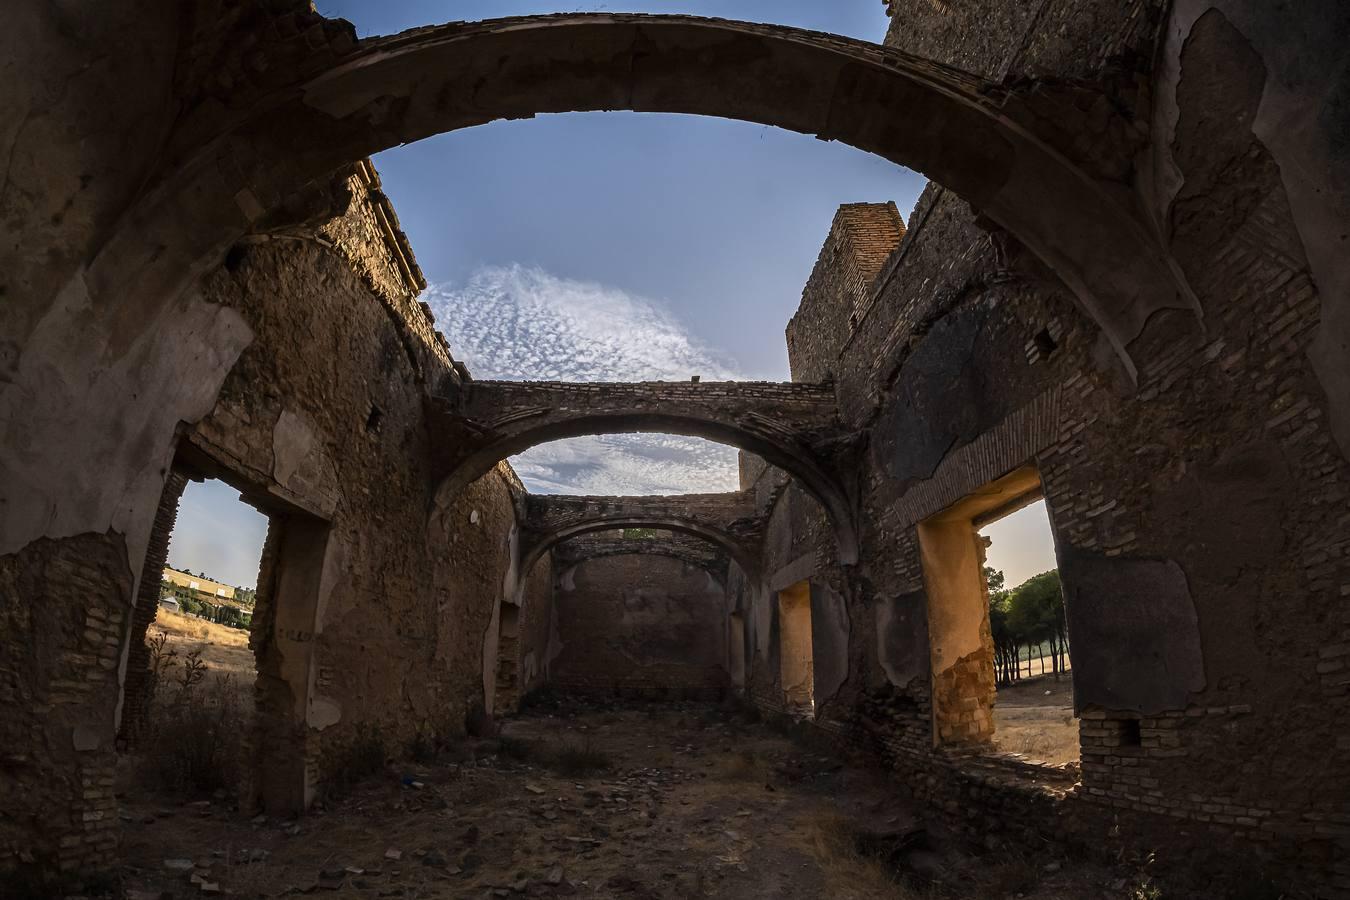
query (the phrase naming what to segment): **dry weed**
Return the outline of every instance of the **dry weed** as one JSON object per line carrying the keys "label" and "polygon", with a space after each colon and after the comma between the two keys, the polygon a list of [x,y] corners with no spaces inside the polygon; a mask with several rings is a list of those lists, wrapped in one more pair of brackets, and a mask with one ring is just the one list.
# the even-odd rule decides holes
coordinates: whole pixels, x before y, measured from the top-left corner
{"label": "dry weed", "polygon": [[188,654],[184,664],[171,680],[161,681],[152,700],[142,745],[142,775],[153,786],[181,793],[208,793],[218,789],[233,790],[239,782],[242,762],[242,737],[249,728],[239,696],[230,675],[207,680],[206,668],[194,654]]}
{"label": "dry weed", "polygon": [[893,874],[882,860],[859,851],[859,831],[852,821],[839,814],[821,812],[810,821],[810,848],[825,875],[829,896],[841,900],[881,900],[929,900],[934,894],[916,890],[896,881]]}

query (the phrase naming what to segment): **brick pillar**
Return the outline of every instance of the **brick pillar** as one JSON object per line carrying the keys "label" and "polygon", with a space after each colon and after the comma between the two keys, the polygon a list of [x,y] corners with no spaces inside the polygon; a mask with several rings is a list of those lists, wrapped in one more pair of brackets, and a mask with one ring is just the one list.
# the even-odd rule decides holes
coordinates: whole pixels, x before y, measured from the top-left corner
{"label": "brick pillar", "polygon": [[152,687],[149,677],[150,658],[146,640],[147,629],[156,617],[163,569],[166,565],[171,535],[176,522],[180,498],[190,478],[174,468],[170,473],[161,496],[151,533],[131,621],[126,671],[123,687],[123,706],[119,737],[121,741],[135,740],[144,724]]}
{"label": "brick pillar", "polygon": [[[267,726],[276,715],[273,707],[277,702],[274,683],[258,676],[254,685],[254,716],[243,742],[243,756],[246,762],[241,772],[241,781],[236,787],[236,797],[241,810],[251,812],[262,807],[262,781],[260,774],[265,756],[264,735]],[[282,534],[282,522],[278,517],[270,516],[260,560],[250,629],[249,646],[256,659],[267,651],[273,633],[275,617],[275,587]]]}

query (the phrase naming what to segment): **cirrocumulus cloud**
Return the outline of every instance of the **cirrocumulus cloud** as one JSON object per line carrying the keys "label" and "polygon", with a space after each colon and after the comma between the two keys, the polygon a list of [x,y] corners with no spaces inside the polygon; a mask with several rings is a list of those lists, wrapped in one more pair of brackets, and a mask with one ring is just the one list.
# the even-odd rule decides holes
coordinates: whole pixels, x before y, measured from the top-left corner
{"label": "cirrocumulus cloud", "polygon": [[[563,279],[533,267],[515,266],[481,268],[463,285],[434,285],[424,295],[455,352],[479,379],[590,381],[686,380],[693,374],[708,380],[738,380],[734,367],[696,340],[656,301],[601,284]],[[736,449],[696,438],[673,435],[627,434],[588,436],[541,445],[511,459],[526,487],[538,493],[624,494],[663,494],[736,490]]]}

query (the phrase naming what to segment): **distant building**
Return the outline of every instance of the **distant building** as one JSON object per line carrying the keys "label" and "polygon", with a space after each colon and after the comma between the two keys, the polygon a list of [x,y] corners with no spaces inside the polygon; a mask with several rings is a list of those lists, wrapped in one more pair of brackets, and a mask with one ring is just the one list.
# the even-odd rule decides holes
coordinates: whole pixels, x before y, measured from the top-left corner
{"label": "distant building", "polygon": [[167,610],[174,612],[180,611],[180,605],[176,599],[172,597],[161,597],[159,601],[159,606]]}
{"label": "distant building", "polygon": [[173,584],[187,588],[196,592],[202,596],[233,600],[235,596],[235,588],[203,577],[183,572],[166,567],[163,571],[163,579]]}

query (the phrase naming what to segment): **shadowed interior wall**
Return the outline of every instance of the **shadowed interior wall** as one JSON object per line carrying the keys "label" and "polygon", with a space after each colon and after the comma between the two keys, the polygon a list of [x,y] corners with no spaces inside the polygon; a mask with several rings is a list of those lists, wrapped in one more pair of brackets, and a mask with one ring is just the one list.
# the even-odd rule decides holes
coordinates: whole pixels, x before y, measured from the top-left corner
{"label": "shadowed interior wall", "polygon": [[[939,808],[957,803],[1008,810],[1056,796],[1062,822],[1118,821],[1139,846],[1156,846],[1182,822],[1205,852],[1270,853],[1285,883],[1306,879],[1350,894],[1350,874],[1325,864],[1350,846],[1344,827],[1315,827],[1350,796],[1340,731],[1350,722],[1350,654],[1341,620],[1350,574],[1346,520],[1329,509],[1350,495],[1350,468],[1333,432],[1335,388],[1312,355],[1333,298],[1320,297],[1297,224],[1310,210],[1285,188],[1302,175],[1273,166],[1279,145],[1321,140],[1330,109],[1324,95],[1292,87],[1320,79],[1282,63],[1281,27],[1252,27],[1264,14],[1256,3],[1189,4],[1169,23],[1163,3],[1049,0],[1033,15],[982,3],[899,0],[888,43],[998,78],[1045,72],[1099,79],[1104,96],[1115,96],[1109,73],[1123,58],[1145,71],[1156,27],[1166,34],[1164,127],[1152,147],[1168,195],[1159,216],[1172,252],[1198,294],[1205,321],[1179,309],[1154,316],[1131,347],[1137,380],[1110,359],[1099,331],[1005,233],[987,230],[965,202],[931,184],[907,219],[906,234],[861,299],[845,289],[863,266],[846,253],[834,253],[806,290],[789,349],[794,377],[812,381],[833,374],[844,418],[868,434],[860,481],[864,554],[853,573],[836,567],[819,541],[820,515],[752,461],[743,466],[743,485],[774,504],[764,543],[766,573],[813,556],[813,579],[850,580],[850,678],[814,724],[844,742],[878,752]],[[1052,792],[1000,790],[934,752],[934,703],[949,697],[933,675],[935,652],[944,641],[941,598],[929,582],[920,524],[1030,461],[1042,475],[1074,642],[1075,698],[1081,710],[1082,771],[1059,778]],[[772,640],[752,666],[752,696],[774,709]],[[1277,136],[1267,126],[1284,112],[1303,130]],[[1173,858],[1196,863],[1182,841],[1168,839]],[[836,221],[836,230],[858,227],[858,210]],[[849,236],[831,232],[825,248],[848,247]],[[1322,107],[1322,126],[1298,117]]]}
{"label": "shadowed interior wall", "polygon": [[507,597],[503,601],[498,670],[498,686],[494,714],[501,715],[518,709],[522,701],[546,682],[552,657],[556,650],[552,601],[553,582],[551,561],[546,555],[534,565],[517,595],[522,603],[516,608]]}
{"label": "shadowed interior wall", "polygon": [[[21,604],[0,625],[5,663],[0,692],[5,698],[32,697],[61,710],[42,716],[35,705],[3,718],[5,753],[48,762],[7,771],[0,779],[0,866],[22,859],[56,859],[69,868],[111,859],[118,827],[111,787],[121,665],[145,665],[143,653],[124,664],[130,617],[160,503],[134,500],[154,483],[161,496],[175,455],[190,455],[193,469],[241,488],[256,507],[287,512],[283,526],[260,573],[260,604],[252,639],[260,660],[258,733],[247,740],[253,757],[242,793],[273,809],[299,810],[322,788],[327,773],[344,764],[359,728],[377,735],[394,754],[420,733],[453,738],[483,701],[480,665],[483,637],[507,569],[519,487],[508,467],[498,467],[446,505],[435,506],[420,385],[452,376],[450,362],[412,298],[421,284],[393,259],[400,251],[372,169],[362,164],[336,180],[333,209],[295,237],[241,244],[156,326],[155,339],[178,349],[169,357],[131,368],[143,382],[133,392],[150,417],[165,415],[184,422],[159,434],[139,413],[122,408],[124,451],[101,458],[102,485],[146,483],[125,493],[119,524],[97,523],[99,500],[69,513],[92,516],[86,533],[43,541],[0,560],[5,602]],[[324,536],[295,555],[302,531]],[[89,441],[101,440],[101,421],[88,420]],[[88,448],[88,441],[68,428],[67,444]],[[187,390],[195,391],[195,412],[182,405]],[[109,351],[110,366],[128,358]]]}
{"label": "shadowed interior wall", "polygon": [[739,691],[743,691],[746,686],[746,633],[743,614],[733,612],[728,618],[728,642],[729,673],[733,687]]}
{"label": "shadowed interior wall", "polygon": [[561,572],[556,588],[555,607],[559,652],[551,667],[550,682],[560,690],[624,696],[721,698],[728,689],[724,588],[705,569],[668,557],[629,554],[584,561]]}

